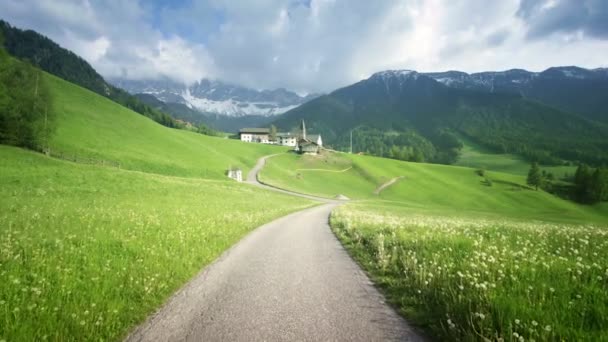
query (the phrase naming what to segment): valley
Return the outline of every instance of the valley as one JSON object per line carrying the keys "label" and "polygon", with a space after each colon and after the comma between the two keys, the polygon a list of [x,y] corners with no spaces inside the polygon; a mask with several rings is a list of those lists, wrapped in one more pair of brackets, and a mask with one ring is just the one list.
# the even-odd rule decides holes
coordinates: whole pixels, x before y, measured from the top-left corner
{"label": "valley", "polygon": [[[60,24],[61,32],[49,30],[51,38],[79,34],[69,47],[85,52],[82,57],[36,31],[17,28],[0,18],[0,341],[340,340],[357,341],[604,341],[608,335],[608,118],[608,71],[603,67],[552,66],[535,72],[522,69],[480,72],[423,72],[412,70],[362,67],[362,60],[339,72],[341,62],[302,52],[305,63],[283,64],[291,53],[286,45],[261,58],[276,45],[263,44],[246,54],[239,50],[253,36],[234,30],[237,21],[263,15],[253,10],[232,21],[228,10],[203,19],[220,26],[203,39],[197,29],[159,17],[174,7],[133,6],[154,20],[153,29],[130,46],[128,33],[110,42],[91,33],[104,25],[91,19],[95,12],[81,10],[92,31],[71,31],[77,20]],[[276,38],[303,13],[323,11],[316,2],[290,3],[274,25],[249,24],[246,33],[261,25]],[[213,60],[220,35],[232,33],[231,52]],[[314,33],[323,17],[314,17],[307,27]],[[180,34],[163,32],[170,26],[179,27]],[[230,64],[243,53],[247,61]],[[184,45],[196,35],[199,44]],[[97,40],[83,44],[89,34]],[[153,41],[158,50],[144,48]]]}

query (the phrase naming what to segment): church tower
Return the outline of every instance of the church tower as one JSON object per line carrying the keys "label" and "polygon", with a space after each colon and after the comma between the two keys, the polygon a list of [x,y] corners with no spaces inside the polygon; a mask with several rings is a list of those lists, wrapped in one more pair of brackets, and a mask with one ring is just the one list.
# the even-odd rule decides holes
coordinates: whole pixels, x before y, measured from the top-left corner
{"label": "church tower", "polygon": [[301,125],[301,133],[302,139],[307,139],[306,136],[306,129],[304,120],[302,120]]}

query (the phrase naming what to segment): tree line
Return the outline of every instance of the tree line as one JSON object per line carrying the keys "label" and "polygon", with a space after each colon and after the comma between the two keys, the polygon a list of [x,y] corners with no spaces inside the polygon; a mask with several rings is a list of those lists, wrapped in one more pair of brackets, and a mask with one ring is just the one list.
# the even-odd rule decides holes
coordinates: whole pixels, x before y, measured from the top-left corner
{"label": "tree line", "polygon": [[30,64],[13,59],[1,46],[2,36],[0,31],[0,143],[28,148],[41,151],[48,149],[48,143],[54,128],[55,117],[52,108],[52,97],[41,71]]}
{"label": "tree line", "polygon": [[572,182],[564,188],[566,190],[559,190],[565,187],[560,187],[555,184],[555,178],[552,174],[540,169],[538,163],[533,163],[528,173],[527,180],[527,184],[534,187],[538,190],[540,188],[559,195],[565,195],[571,199],[580,203],[593,204],[604,201],[608,201],[608,168],[604,167],[592,168],[584,164],[579,165],[572,179],[567,180]]}
{"label": "tree line", "polygon": [[582,203],[591,203],[589,204],[597,203],[601,201],[608,201],[608,168],[602,167],[593,169],[583,164],[578,167],[574,176],[574,185],[572,189],[572,194],[574,199]]}

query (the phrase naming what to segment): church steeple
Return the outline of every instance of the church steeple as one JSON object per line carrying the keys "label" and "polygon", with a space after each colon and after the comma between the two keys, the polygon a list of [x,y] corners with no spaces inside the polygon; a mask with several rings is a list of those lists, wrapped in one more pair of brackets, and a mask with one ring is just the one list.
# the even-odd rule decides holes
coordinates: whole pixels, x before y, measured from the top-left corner
{"label": "church steeple", "polygon": [[306,128],[304,120],[302,120],[301,125],[301,131],[302,139],[307,139],[306,136]]}

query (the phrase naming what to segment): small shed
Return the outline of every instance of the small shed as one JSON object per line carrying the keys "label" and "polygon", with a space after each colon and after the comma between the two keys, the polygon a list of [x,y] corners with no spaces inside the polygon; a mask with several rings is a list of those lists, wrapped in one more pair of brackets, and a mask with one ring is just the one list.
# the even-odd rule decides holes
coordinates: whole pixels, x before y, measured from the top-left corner
{"label": "small shed", "polygon": [[306,154],[318,154],[320,148],[318,144],[314,142],[306,140],[307,139],[301,139],[298,144],[297,149],[299,153]]}
{"label": "small shed", "polygon": [[227,176],[232,179],[236,180],[238,182],[242,182],[242,170],[239,168],[229,168],[227,172]]}

